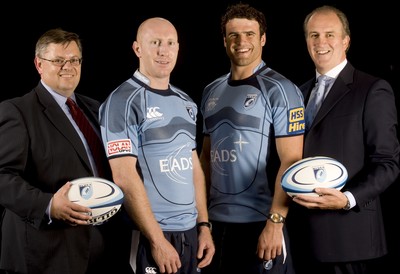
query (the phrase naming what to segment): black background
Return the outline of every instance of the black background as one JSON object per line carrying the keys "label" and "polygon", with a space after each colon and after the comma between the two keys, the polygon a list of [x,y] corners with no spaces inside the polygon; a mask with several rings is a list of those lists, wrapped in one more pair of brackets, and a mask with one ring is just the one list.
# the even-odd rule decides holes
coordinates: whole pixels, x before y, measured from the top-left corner
{"label": "black background", "polygon": [[[206,84],[229,70],[229,61],[226,55],[220,30],[220,18],[228,5],[237,2],[224,0],[181,1],[116,1],[90,1],[70,2],[66,1],[34,2],[27,5],[18,1],[12,3],[2,4],[0,20],[2,51],[1,61],[2,69],[2,88],[0,94],[0,100],[22,95],[30,91],[39,82],[39,76],[33,64],[35,44],[40,35],[50,28],[60,27],[79,34],[83,43],[83,52],[82,77],[77,91],[102,101],[117,86],[132,75],[139,63],[131,48],[139,24],[148,17],[159,16],[167,18],[176,26],[179,35],[180,49],[177,65],[171,77],[171,82],[185,91],[199,104],[201,93]],[[267,41],[262,57],[267,64],[299,85],[314,75],[314,68],[306,48],[302,26],[305,17],[313,8],[325,4],[331,4],[345,12],[349,19],[351,32],[351,44],[347,59],[357,68],[388,80],[394,88],[397,100],[400,96],[399,47],[397,43],[400,23],[400,15],[394,1],[357,1],[353,0],[333,1],[287,1],[249,0],[248,2],[265,13],[267,21]],[[391,254],[386,265],[387,269],[397,267],[396,261],[400,258],[400,239],[398,230],[394,223],[399,216],[396,198],[400,189],[398,181],[383,196],[384,214]]]}
{"label": "black background", "polygon": [[[237,2],[225,0],[183,1],[130,1],[96,1],[95,5],[84,7],[53,1],[50,5],[40,1],[35,6],[27,7],[16,1],[2,8],[0,20],[3,54],[0,59],[3,66],[3,89],[0,95],[0,100],[24,94],[37,84],[39,76],[33,64],[35,44],[40,35],[50,28],[59,27],[78,33],[83,41],[83,54],[82,75],[78,91],[103,101],[107,95],[123,81],[130,77],[139,64],[131,48],[139,24],[148,17],[159,16],[169,19],[178,29],[180,45],[180,50],[177,65],[171,77],[171,82],[184,90],[198,102],[204,86],[214,79],[229,70],[229,61],[226,55],[220,30],[220,18],[228,5]],[[307,52],[302,27],[304,17],[315,7],[324,4],[331,4],[341,9],[347,14],[352,32],[350,50],[347,57],[355,67],[389,80],[398,92],[399,80],[399,47],[396,42],[400,24],[399,16],[393,4],[386,0],[373,2],[348,0],[338,1],[293,1],[294,3],[284,1],[251,0],[247,1],[265,13],[267,20],[267,42],[264,48],[263,58],[269,66],[283,74],[298,85],[313,76],[314,68]]]}

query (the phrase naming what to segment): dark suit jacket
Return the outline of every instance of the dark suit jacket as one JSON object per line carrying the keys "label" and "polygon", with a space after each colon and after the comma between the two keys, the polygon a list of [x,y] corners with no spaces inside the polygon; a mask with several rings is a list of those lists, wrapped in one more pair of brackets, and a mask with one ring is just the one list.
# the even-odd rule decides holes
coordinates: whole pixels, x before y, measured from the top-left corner
{"label": "dark suit jacket", "polygon": [[[3,101],[0,105],[0,203],[6,209],[2,223],[2,233],[0,267],[6,269],[20,273],[47,273],[68,274],[86,273],[90,256],[95,254],[89,252],[91,246],[100,253],[103,247],[103,237],[99,236],[103,227],[87,226],[70,226],[60,221],[55,220],[50,224],[45,212],[54,193],[68,181],[80,177],[93,176],[89,161],[84,147],[79,136],[62,110],[53,98],[45,89],[41,83],[30,92],[19,98]],[[98,124],[97,119],[99,102],[76,93],[77,102],[94,124]]]}
{"label": "dark suit jacket", "polygon": [[[324,262],[340,262],[370,259],[382,256],[387,253],[387,248],[379,195],[395,182],[399,174],[399,155],[400,149],[397,135],[397,115],[394,94],[388,82],[354,69],[349,62],[338,76],[329,93],[323,103],[309,131],[305,136],[304,151],[304,157],[317,156],[330,156],[340,161],[348,170],[348,180],[342,191],[349,190],[355,197],[358,206],[348,211],[342,210],[308,210],[297,205],[293,205],[293,210],[290,214],[297,221],[293,225],[293,229],[298,231],[297,238],[306,236],[304,245],[310,245],[314,257],[318,260]],[[307,100],[316,80],[314,78],[300,87]]]}

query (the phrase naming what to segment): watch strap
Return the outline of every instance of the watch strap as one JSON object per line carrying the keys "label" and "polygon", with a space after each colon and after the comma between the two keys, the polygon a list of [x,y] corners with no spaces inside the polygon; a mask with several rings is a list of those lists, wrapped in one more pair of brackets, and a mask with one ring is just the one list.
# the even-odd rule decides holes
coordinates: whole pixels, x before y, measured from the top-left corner
{"label": "watch strap", "polygon": [[209,228],[211,230],[212,230],[212,226],[211,222],[200,222],[198,223],[197,224],[197,228],[202,227],[200,226],[205,226]]}

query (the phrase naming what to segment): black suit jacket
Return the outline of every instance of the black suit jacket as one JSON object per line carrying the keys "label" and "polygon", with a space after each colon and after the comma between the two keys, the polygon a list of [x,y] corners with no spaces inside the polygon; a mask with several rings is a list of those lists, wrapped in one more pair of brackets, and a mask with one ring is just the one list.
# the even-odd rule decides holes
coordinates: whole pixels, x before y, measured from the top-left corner
{"label": "black suit jacket", "polygon": [[[315,118],[309,132],[305,134],[304,157],[317,156],[328,156],[339,160],[348,170],[348,180],[342,191],[350,191],[355,197],[357,206],[349,211],[341,210],[308,210],[297,205],[292,206],[294,210],[290,214],[297,221],[293,225],[293,230],[298,230],[297,237],[305,237],[303,247],[309,245],[314,258],[323,262],[340,262],[362,260],[380,257],[387,253],[387,248],[379,195],[387,189],[397,178],[399,174],[399,155],[400,149],[397,134],[397,115],[394,94],[388,82],[356,70],[349,62],[338,76]],[[315,82],[315,78],[300,87],[307,100]]]}
{"label": "black suit jacket", "polygon": [[[66,182],[80,177],[93,176],[89,160],[84,147],[79,136],[62,110],[46,89],[40,83],[31,92],[19,98],[3,101],[0,106],[0,203],[6,209],[2,222],[2,233],[0,267],[6,269],[20,273],[55,273],[59,274],[68,273],[85,273],[89,263],[90,256],[95,255],[89,251],[91,246],[100,253],[103,247],[102,226],[70,226],[54,219],[51,225],[45,211],[53,195]],[[77,102],[94,124],[98,125],[98,114],[99,102],[76,93]]]}

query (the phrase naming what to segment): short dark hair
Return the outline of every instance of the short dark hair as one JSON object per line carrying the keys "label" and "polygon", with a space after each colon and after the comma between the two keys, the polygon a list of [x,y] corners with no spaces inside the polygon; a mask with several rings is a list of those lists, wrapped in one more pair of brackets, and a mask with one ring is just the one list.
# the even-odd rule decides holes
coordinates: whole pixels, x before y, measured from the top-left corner
{"label": "short dark hair", "polygon": [[54,28],[56,29],[51,29],[45,32],[38,40],[36,44],[35,52],[35,56],[39,57],[43,55],[47,48],[49,44],[61,44],[66,46],[70,44],[72,42],[76,42],[77,45],[81,54],[82,54],[82,44],[78,34],[71,32],[66,31],[60,28]]}
{"label": "short dark hair", "polygon": [[233,19],[236,18],[242,18],[256,21],[259,23],[260,31],[260,36],[261,36],[266,33],[267,27],[265,15],[260,11],[255,8],[250,6],[249,4],[242,3],[238,3],[232,5],[228,7],[224,15],[222,16],[221,21],[221,31],[223,36],[225,37],[226,35],[226,25],[228,21]]}

